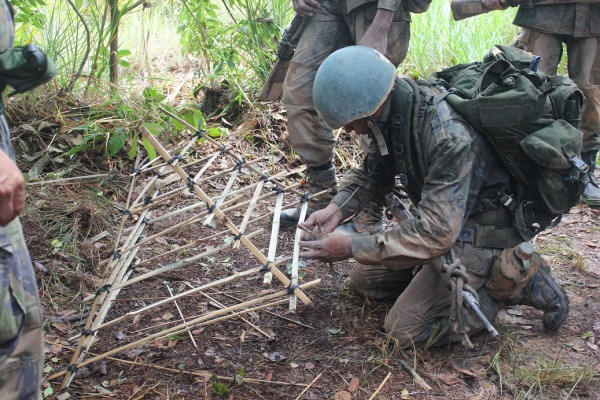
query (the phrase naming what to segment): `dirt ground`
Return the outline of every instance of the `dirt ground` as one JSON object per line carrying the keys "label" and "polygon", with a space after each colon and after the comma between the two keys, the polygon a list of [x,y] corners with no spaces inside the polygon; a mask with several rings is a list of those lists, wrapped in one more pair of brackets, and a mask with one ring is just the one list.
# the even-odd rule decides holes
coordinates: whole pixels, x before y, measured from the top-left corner
{"label": "dirt ground", "polygon": [[[54,399],[341,399],[600,399],[600,291],[600,210],[581,204],[565,216],[558,227],[539,235],[533,243],[551,266],[553,274],[564,287],[570,299],[570,314],[558,333],[547,333],[542,327],[540,311],[522,306],[504,309],[494,323],[501,335],[495,339],[484,333],[474,338],[472,350],[458,344],[423,350],[399,350],[382,330],[382,322],[390,304],[371,303],[348,292],[345,285],[354,261],[334,263],[339,289],[329,267],[316,262],[302,263],[300,284],[321,278],[320,284],[305,291],[313,303],[307,306],[299,302],[296,314],[290,314],[287,303],[247,314],[243,319],[228,319],[147,343],[79,368],[69,387],[61,390],[62,376],[42,384],[47,398]],[[97,172],[111,172],[111,180],[28,187],[28,208],[23,218],[27,239],[36,267],[45,316],[46,378],[66,369],[90,310],[84,299],[101,286],[104,269],[121,216],[113,206],[124,204],[129,177],[115,164],[99,166]],[[262,285],[262,274],[254,274],[226,285],[189,296],[154,311],[100,331],[85,360],[167,328],[182,315],[188,318],[234,304],[257,294],[266,295],[284,288],[276,279],[270,287]],[[108,312],[107,321],[194,287],[257,266],[256,260],[244,248],[227,250],[121,290]],[[192,253],[167,253],[204,235],[195,223],[176,233],[159,235],[140,250],[139,259],[165,256],[159,262],[137,267],[132,276],[166,265]],[[70,251],[40,221],[40,209],[52,218],[51,208],[58,209],[55,219],[67,217],[79,223],[76,233],[66,228],[61,232],[88,240],[77,243],[77,252]],[[295,231],[287,229],[279,232],[278,254],[292,255]],[[266,254],[269,245],[270,219],[263,219],[255,225],[266,230],[251,240]],[[159,207],[156,216],[197,201],[187,193]],[[227,179],[211,181],[207,188],[219,194]],[[176,223],[191,218],[193,212],[176,216]],[[205,246],[223,244],[223,238],[214,238]],[[241,220],[244,211],[234,211],[232,219]],[[286,183],[299,181],[299,175],[288,176]],[[281,157],[282,168],[295,168]],[[257,214],[272,211],[272,206],[264,206]],[[133,192],[139,194],[141,183]]]}

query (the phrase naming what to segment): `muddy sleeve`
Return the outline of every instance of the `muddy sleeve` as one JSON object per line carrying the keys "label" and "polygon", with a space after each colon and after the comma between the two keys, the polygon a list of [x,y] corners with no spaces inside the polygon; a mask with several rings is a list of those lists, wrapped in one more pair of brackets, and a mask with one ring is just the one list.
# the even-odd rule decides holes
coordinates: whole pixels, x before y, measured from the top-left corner
{"label": "muddy sleeve", "polygon": [[392,268],[411,268],[436,258],[445,253],[452,245],[458,236],[465,218],[465,213],[475,155],[471,150],[471,138],[465,125],[453,123],[440,127],[427,149],[427,159],[431,160],[425,179],[417,214],[413,220],[406,220],[392,228],[376,235],[352,238],[352,249],[354,258],[362,264],[382,264]]}

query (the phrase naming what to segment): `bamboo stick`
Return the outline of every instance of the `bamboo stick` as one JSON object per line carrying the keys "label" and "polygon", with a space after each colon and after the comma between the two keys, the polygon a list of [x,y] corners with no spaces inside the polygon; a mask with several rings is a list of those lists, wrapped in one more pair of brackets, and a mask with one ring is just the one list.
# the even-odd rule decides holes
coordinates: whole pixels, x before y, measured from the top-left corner
{"label": "bamboo stick", "polygon": [[[275,210],[273,214],[272,227],[269,247],[267,256],[268,260],[273,260],[276,255],[276,251],[278,240],[278,236],[280,225],[280,214],[282,209],[283,199],[283,192],[279,192],[276,201],[276,205]],[[264,273],[263,284],[271,284],[272,279],[273,275],[271,271]]]}
{"label": "bamboo stick", "polygon": [[[173,300],[174,304],[177,309],[180,316],[183,322],[187,322],[176,300]],[[198,349],[198,347],[192,334],[191,331],[188,331],[189,336],[194,347],[194,348]],[[171,297],[173,297],[173,293],[171,289],[168,284],[165,283]]]}
{"label": "bamboo stick", "polygon": [[[268,334],[255,324],[248,320],[243,317],[240,317],[240,321],[241,320],[249,325],[254,329],[265,336],[267,339],[271,339],[271,335]],[[225,306],[209,295],[201,291],[199,293],[204,296],[208,299],[216,306],[220,309],[225,308]]]}
{"label": "bamboo stick", "polygon": [[[300,246],[299,244],[301,236],[302,230],[298,228],[296,231],[294,243],[292,263],[291,280],[291,287],[294,288],[298,285],[298,276],[299,262]],[[303,222],[306,216],[308,205],[308,201],[304,201],[302,204],[299,217],[299,223]],[[290,296],[289,308],[290,312],[295,313],[297,304],[297,300],[295,295],[293,292]]]}
{"label": "bamboo stick", "polygon": [[[244,216],[242,222],[238,228],[240,232],[245,232],[250,217],[254,210],[256,206],[261,192],[264,186],[264,180],[259,181],[253,194],[252,198]],[[237,241],[233,244],[233,249],[239,248],[241,242]],[[272,258],[267,257],[270,259]]]}
{"label": "bamboo stick", "polygon": [[[221,206],[234,183],[239,173],[241,167],[233,170],[227,183],[221,194],[214,203],[217,208]],[[209,225],[214,228],[217,226],[212,222],[215,214],[211,212],[206,218],[202,225]]]}
{"label": "bamboo stick", "polygon": [[[290,280],[280,271],[271,264],[267,259],[248,239],[245,235],[243,235],[218,207],[214,207],[213,211],[218,219],[223,220],[224,223],[232,232],[259,261],[271,270],[276,277],[286,286],[290,285]],[[142,127],[143,131],[143,135],[155,148],[164,158],[168,157],[168,153],[164,148],[148,130]],[[215,205],[210,198],[205,194],[199,186],[194,185],[194,193],[211,208]],[[305,304],[310,304],[310,300],[300,289],[294,289],[294,294]],[[187,181],[188,176],[178,165],[171,165],[175,170],[182,180]]]}
{"label": "bamboo stick", "polygon": [[[136,316],[144,313],[156,307],[160,306],[169,302],[198,292],[204,290],[227,283],[258,272],[262,270],[263,266],[259,266],[240,272],[236,272],[233,274],[224,278],[219,279],[190,290],[176,294],[172,297],[163,299],[147,306],[134,311],[131,311],[126,314],[104,323],[95,329],[99,330],[125,320],[130,319]],[[285,260],[278,262],[281,263],[285,262]]]}
{"label": "bamboo stick", "polygon": [[[80,368],[105,358],[126,350],[137,347],[150,341],[185,332],[196,327],[210,324],[227,319],[235,318],[241,315],[268,307],[286,303],[287,299],[274,300],[280,297],[288,295],[287,290],[283,290],[276,293],[267,295],[232,306],[215,311],[207,315],[199,317],[163,331],[158,332],[128,344],[121,346],[77,364],[76,367]],[[320,283],[320,279],[318,279],[301,285],[302,289],[310,288]],[[56,374],[53,378],[71,373],[68,370],[61,374]],[[256,306],[257,304],[264,303],[275,300],[271,303]]]}
{"label": "bamboo stick", "polygon": [[[159,110],[182,124],[192,131],[197,131],[197,129],[187,122],[178,116],[172,113],[160,106],[159,105]],[[203,136],[207,141],[217,146],[222,148],[223,146],[218,142],[214,139],[208,136]],[[241,159],[228,152],[227,154],[237,162],[241,162]],[[256,173],[260,176],[262,173],[249,165],[249,169]],[[274,184],[280,187],[284,186],[277,181],[273,181]]]}

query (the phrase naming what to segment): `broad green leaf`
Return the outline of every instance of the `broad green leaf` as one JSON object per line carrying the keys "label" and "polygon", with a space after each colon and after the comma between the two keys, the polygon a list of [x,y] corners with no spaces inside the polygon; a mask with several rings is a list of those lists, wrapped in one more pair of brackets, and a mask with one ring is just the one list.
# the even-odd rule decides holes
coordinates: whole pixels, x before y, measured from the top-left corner
{"label": "broad green leaf", "polygon": [[153,159],[157,158],[157,154],[155,149],[152,145],[147,139],[143,138],[142,137],[142,142],[150,160],[155,160]]}
{"label": "broad green leaf", "polygon": [[117,127],[114,131],[109,140],[107,146],[107,152],[109,157],[112,157],[120,151],[124,146],[126,142],[127,136],[127,130],[121,127]]}
{"label": "broad green leaf", "polygon": [[138,149],[138,136],[136,135],[134,135],[132,139],[132,142],[131,147],[127,154],[129,159],[132,160],[137,155]]}
{"label": "broad green leaf", "polygon": [[161,133],[163,129],[162,125],[154,123],[147,122],[142,125],[149,131],[149,132],[155,136]]}

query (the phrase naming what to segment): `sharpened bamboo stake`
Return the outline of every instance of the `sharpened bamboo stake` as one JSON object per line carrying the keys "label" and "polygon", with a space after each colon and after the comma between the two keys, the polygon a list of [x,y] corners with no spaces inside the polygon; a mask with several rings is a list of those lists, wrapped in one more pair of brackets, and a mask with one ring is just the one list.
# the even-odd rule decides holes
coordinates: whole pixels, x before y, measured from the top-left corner
{"label": "sharpened bamboo stake", "polygon": [[[291,278],[291,288],[296,287],[298,284],[299,254],[300,252],[300,246],[299,244],[302,231],[301,229],[297,229],[296,231],[294,243],[292,263]],[[303,222],[306,216],[308,206],[308,202],[306,199],[302,204],[298,221],[299,223]],[[296,296],[292,293],[290,296],[289,307],[290,312],[295,313],[297,304]]]}
{"label": "sharpened bamboo stake", "polygon": [[[223,220],[224,225],[228,227],[232,232],[245,246],[266,268],[270,268],[273,273],[285,286],[289,286],[291,282],[280,270],[276,268],[269,261],[248,239],[243,233],[239,232],[235,226],[218,207],[213,207],[214,203],[202,190],[198,185],[193,185],[194,193],[212,209],[218,219]],[[146,128],[142,127],[143,135],[165,159],[170,155],[166,150]],[[187,182],[189,176],[177,164],[170,166],[175,170],[182,180]],[[301,290],[294,288],[294,294],[305,304],[311,304],[310,300]]]}
{"label": "sharpened bamboo stake", "polygon": [[374,400],[385,384],[388,381],[392,374],[390,371],[385,378],[375,391],[369,398],[369,400]]}
{"label": "sharpened bamboo stake", "polygon": [[[183,314],[180,307],[176,300],[173,300],[175,307],[176,307],[183,322],[186,322],[186,319]],[[189,336],[193,345],[197,350],[199,348],[198,347],[192,334],[191,331],[188,331]],[[173,297],[173,293],[171,289],[168,284],[165,283],[171,297]]]}
{"label": "sharpened bamboo stake", "polygon": [[[276,254],[276,250],[278,241],[278,236],[280,225],[280,214],[282,209],[283,199],[283,192],[279,192],[276,201],[276,206],[273,214],[272,227],[267,259],[271,260],[275,259]],[[271,284],[273,274],[269,271],[264,274],[263,283],[267,285]]]}
{"label": "sharpened bamboo stake", "polygon": [[[70,369],[76,368],[80,368],[105,358],[126,350],[137,347],[152,340],[167,337],[171,335],[185,332],[196,327],[210,324],[227,319],[236,318],[241,315],[269,307],[285,303],[288,299],[282,299],[260,306],[253,307],[258,304],[267,302],[289,294],[286,289],[276,293],[270,294],[229,307],[221,309],[171,328],[153,334],[141,339],[114,349],[94,357],[88,359],[76,365],[71,364]],[[318,279],[299,286],[303,289],[312,287],[320,283],[320,279]],[[51,376],[54,378],[67,374],[71,374],[69,370]]]}
{"label": "sharpened bamboo stake", "polygon": [[[253,196],[247,209],[241,224],[238,229],[241,232],[245,232],[250,216],[253,212],[256,206],[261,192],[264,186],[264,180],[259,181],[253,194]],[[239,248],[241,242],[237,241],[234,244],[233,249]],[[267,257],[270,259],[272,258]]]}

